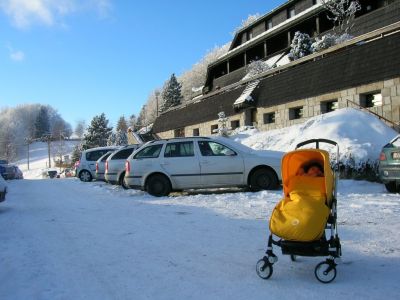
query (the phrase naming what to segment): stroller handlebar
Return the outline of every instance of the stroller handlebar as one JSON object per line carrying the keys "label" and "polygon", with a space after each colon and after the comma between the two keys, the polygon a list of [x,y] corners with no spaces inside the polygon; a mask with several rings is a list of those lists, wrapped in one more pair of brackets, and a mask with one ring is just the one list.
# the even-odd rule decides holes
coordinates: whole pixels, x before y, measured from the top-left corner
{"label": "stroller handlebar", "polygon": [[296,145],[296,149],[297,149],[304,146],[309,144],[316,143],[316,149],[319,149],[319,143],[325,143],[330,144],[334,146],[338,146],[336,142],[328,139],[309,139],[311,140],[307,140]]}

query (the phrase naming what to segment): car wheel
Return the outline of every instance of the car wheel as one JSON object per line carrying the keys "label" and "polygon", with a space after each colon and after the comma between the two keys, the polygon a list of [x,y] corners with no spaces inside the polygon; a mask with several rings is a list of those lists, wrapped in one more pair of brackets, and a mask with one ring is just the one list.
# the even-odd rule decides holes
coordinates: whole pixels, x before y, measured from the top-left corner
{"label": "car wheel", "polygon": [[129,187],[126,183],[124,179],[125,175],[125,172],[123,172],[120,177],[119,180],[119,186],[120,184],[123,188],[124,189],[129,189]]}
{"label": "car wheel", "polygon": [[84,170],[80,172],[79,176],[80,180],[84,182],[88,182],[92,181],[92,176],[90,172],[86,170]]}
{"label": "car wheel", "polygon": [[391,181],[391,182],[385,184],[385,186],[388,192],[390,193],[394,193],[398,192],[400,188],[398,189],[396,185],[396,182],[395,181]]}
{"label": "car wheel", "polygon": [[146,189],[149,194],[157,197],[166,196],[171,192],[171,185],[167,177],[163,175],[157,174],[152,176],[147,180]]}
{"label": "car wheel", "polygon": [[278,182],[277,178],[275,174],[272,170],[266,169],[259,169],[252,173],[252,174],[249,181],[250,185],[250,190],[252,191],[267,190],[276,189],[278,186]]}

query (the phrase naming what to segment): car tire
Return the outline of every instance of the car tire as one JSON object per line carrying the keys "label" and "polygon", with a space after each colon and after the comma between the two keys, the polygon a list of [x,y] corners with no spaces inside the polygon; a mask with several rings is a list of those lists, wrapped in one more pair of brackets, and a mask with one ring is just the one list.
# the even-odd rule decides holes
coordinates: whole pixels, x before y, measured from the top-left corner
{"label": "car tire", "polygon": [[278,180],[275,173],[272,170],[263,168],[264,169],[259,169],[253,172],[251,175],[249,182],[249,187],[251,191],[269,190],[276,189],[278,186]]}
{"label": "car tire", "polygon": [[169,180],[166,176],[159,174],[155,174],[150,177],[147,181],[146,185],[146,189],[149,194],[153,196],[160,197],[169,195],[171,191],[171,185]]}
{"label": "car tire", "polygon": [[91,173],[89,171],[85,170],[84,170],[79,173],[79,179],[84,182],[91,182],[93,178],[92,177]]}
{"label": "car tire", "polygon": [[391,193],[395,193],[399,192],[399,188],[400,189],[399,187],[398,189],[395,181],[390,181],[392,182],[385,183],[385,186],[388,192]]}
{"label": "car tire", "polygon": [[121,185],[125,190],[129,189],[129,187],[126,183],[124,179],[125,175],[125,172],[123,172],[120,176],[119,181],[119,185]]}

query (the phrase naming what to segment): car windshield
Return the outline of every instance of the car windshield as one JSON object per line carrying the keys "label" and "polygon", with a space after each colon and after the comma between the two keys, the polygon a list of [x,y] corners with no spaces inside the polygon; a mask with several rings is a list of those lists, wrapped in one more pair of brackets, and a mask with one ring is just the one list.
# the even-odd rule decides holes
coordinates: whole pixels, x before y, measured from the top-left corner
{"label": "car windshield", "polygon": [[0,164],[8,164],[8,161],[6,160],[0,160]]}

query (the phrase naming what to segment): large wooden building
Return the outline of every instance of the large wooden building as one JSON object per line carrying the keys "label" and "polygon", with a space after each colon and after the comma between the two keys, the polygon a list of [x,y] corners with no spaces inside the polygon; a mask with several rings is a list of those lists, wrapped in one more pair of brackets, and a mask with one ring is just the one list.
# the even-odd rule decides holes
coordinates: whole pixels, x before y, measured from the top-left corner
{"label": "large wooden building", "polygon": [[[357,12],[350,34],[355,37],[351,40],[291,62],[282,60],[288,52],[295,32],[300,31],[314,37],[320,36],[332,30],[333,24],[328,18],[326,11],[319,1],[311,0],[293,0],[287,2],[236,33],[229,51],[208,67],[207,78],[201,95],[160,115],[154,123],[153,131],[164,138],[183,136],[210,135],[218,128],[218,113],[223,111],[229,119],[229,127],[234,128],[245,125],[255,126],[262,130],[267,130],[289,126],[301,122],[308,118],[340,108],[349,107],[363,108],[371,111],[394,126],[400,122],[400,0],[360,0],[361,10]],[[255,60],[264,60],[277,66],[250,79],[246,79],[246,66]]]}

